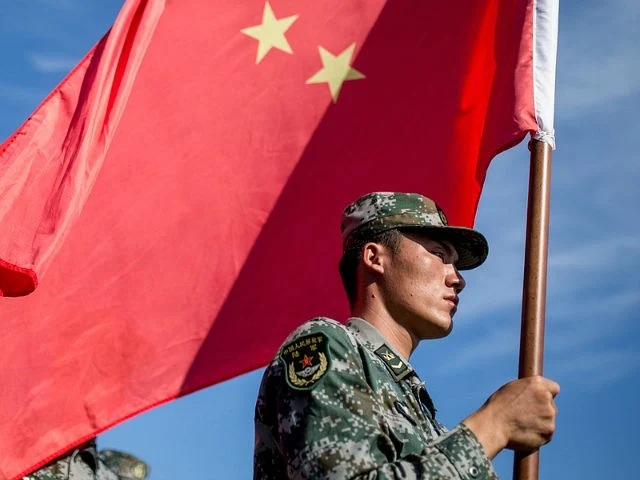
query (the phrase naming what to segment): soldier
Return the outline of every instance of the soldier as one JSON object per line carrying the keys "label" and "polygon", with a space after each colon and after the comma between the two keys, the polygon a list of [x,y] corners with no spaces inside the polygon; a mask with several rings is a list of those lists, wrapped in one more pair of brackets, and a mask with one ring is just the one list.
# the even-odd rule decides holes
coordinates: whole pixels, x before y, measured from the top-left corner
{"label": "soldier", "polygon": [[509,382],[492,395],[483,406],[450,431],[436,420],[436,411],[424,385],[407,360],[421,340],[445,337],[452,331],[452,321],[465,281],[458,271],[478,267],[488,255],[486,238],[472,229],[449,226],[442,210],[430,199],[416,194],[378,192],[363,196],[345,209],[342,220],[343,255],[339,269],[351,308],[351,317],[345,325],[327,318],[317,318],[302,325],[290,335],[264,373],[256,406],[255,426],[254,479],[358,478],[431,479],[497,479],[490,460],[504,448],[530,452],[551,440],[555,425],[556,408],[553,399],[560,389],[556,383],[538,376]]}
{"label": "soldier", "polygon": [[23,480],[146,480],[149,472],[147,464],[127,453],[111,450],[103,450],[97,453],[95,437],[94,438],[60,456],[35,472],[23,478]]}

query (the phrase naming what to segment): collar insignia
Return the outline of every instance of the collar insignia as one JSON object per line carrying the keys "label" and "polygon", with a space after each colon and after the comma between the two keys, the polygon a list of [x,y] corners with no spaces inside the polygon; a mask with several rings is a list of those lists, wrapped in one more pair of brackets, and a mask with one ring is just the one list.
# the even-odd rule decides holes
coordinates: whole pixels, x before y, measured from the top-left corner
{"label": "collar insignia", "polygon": [[400,357],[393,352],[387,345],[383,345],[374,351],[374,352],[384,363],[387,367],[395,381],[398,381],[406,377],[412,370],[410,366]]}

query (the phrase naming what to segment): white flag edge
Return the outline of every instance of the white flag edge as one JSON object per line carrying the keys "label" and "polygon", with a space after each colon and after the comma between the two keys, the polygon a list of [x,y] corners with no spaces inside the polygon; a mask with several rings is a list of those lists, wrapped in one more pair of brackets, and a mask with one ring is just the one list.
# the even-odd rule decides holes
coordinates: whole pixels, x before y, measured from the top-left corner
{"label": "white flag edge", "polygon": [[534,0],[533,33],[533,78],[534,104],[538,129],[532,138],[545,142],[555,149],[554,112],[555,92],[559,6],[559,0]]}

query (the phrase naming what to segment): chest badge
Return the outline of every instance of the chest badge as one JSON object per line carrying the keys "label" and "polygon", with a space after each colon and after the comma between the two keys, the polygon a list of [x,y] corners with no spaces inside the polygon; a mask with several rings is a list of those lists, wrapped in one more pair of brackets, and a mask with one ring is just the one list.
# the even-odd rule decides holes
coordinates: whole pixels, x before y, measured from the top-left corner
{"label": "chest badge", "polygon": [[400,357],[393,352],[387,345],[383,345],[373,352],[384,362],[395,381],[398,381],[406,377],[412,370],[410,366]]}
{"label": "chest badge", "polygon": [[322,333],[314,333],[297,338],[283,347],[280,356],[286,371],[286,381],[291,388],[299,390],[311,390],[329,370],[330,364],[330,359],[328,347],[328,337]]}

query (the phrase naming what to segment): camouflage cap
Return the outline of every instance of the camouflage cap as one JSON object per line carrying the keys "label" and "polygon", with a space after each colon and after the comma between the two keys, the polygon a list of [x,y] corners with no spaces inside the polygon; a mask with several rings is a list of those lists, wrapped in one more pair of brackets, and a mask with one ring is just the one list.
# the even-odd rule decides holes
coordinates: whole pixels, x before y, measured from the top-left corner
{"label": "camouflage cap", "polygon": [[100,451],[98,455],[101,462],[118,475],[119,480],[147,480],[150,470],[148,465],[133,455],[124,452],[107,449]]}
{"label": "camouflage cap", "polygon": [[475,230],[463,227],[449,226],[445,214],[432,199],[413,193],[384,192],[375,192],[363,196],[348,206],[343,213],[341,226],[343,247],[343,251],[347,251],[352,241],[356,236],[373,235],[395,228],[423,228],[429,231],[437,232],[438,237],[450,241],[456,249],[459,257],[456,267],[461,270],[472,269],[482,264],[488,255],[488,245],[484,236]]}

